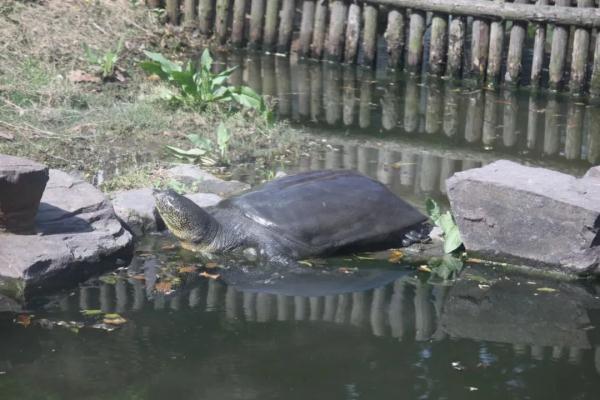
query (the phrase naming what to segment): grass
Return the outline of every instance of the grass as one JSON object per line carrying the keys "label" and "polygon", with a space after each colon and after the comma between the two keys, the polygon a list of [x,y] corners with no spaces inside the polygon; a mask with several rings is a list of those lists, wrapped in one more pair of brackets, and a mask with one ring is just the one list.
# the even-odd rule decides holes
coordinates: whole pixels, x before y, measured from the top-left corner
{"label": "grass", "polygon": [[[227,175],[249,163],[269,171],[270,167],[293,157],[303,140],[284,122],[268,123],[251,111],[243,110],[231,113],[224,107],[209,105],[202,113],[187,107],[174,107],[158,100],[164,84],[150,80],[138,65],[147,50],[157,50],[173,59],[188,59],[187,55],[173,51],[190,44],[184,33],[179,34],[164,26],[157,15],[143,6],[127,0],[79,0],[32,2],[9,0],[0,5],[0,35],[4,38],[0,55],[0,152],[31,158],[57,168],[78,172],[92,182],[107,190],[148,185],[157,170],[175,160],[165,149],[165,145],[188,147],[187,135],[197,135],[218,143],[217,128],[222,122],[230,133],[227,149],[228,167],[217,172]],[[90,74],[99,73],[86,57],[82,43],[98,52],[113,48],[122,38],[124,47],[119,53],[118,67],[124,72],[125,82],[74,82],[69,79],[69,72],[80,70]]]}

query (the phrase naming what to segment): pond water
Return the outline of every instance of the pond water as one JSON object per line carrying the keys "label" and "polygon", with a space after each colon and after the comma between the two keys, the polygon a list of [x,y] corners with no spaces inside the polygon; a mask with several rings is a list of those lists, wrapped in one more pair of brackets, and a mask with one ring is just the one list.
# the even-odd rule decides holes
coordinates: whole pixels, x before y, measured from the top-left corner
{"label": "pond water", "polygon": [[[596,399],[600,390],[600,285],[587,282],[563,282],[468,264],[456,283],[449,284],[384,259],[336,258],[303,274],[260,272],[242,262],[224,261],[229,269],[216,269],[226,279],[214,280],[199,276],[203,264],[193,254],[173,247],[171,237],[157,234],[138,246],[131,267],[61,292],[35,297],[22,306],[0,297],[0,316],[0,399],[161,399],[169,396],[184,399],[431,399],[485,398],[490,399]],[[485,91],[456,86],[449,82],[347,68],[331,64],[290,63],[286,58],[239,53],[222,58],[222,65],[241,65],[232,78],[235,84],[244,82],[277,102],[277,114],[308,131],[315,145],[307,152],[292,155],[280,168],[290,171],[330,168],[354,168],[387,184],[392,190],[420,208],[426,196],[445,201],[444,179],[458,171],[478,167],[503,158],[580,175],[600,160],[600,109],[590,101],[561,95],[524,91]],[[236,170],[233,177],[258,184],[265,173],[244,167]],[[117,313],[127,321],[110,332],[101,324],[104,313]],[[95,310],[94,315],[84,316],[81,310]]]}

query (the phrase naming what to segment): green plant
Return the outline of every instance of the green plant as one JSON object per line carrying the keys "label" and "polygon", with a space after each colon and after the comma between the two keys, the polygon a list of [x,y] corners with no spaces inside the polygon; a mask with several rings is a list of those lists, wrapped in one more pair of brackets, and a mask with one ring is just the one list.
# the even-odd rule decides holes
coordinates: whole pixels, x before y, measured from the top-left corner
{"label": "green plant", "polygon": [[461,259],[449,254],[447,254],[442,257],[435,257],[428,261],[428,267],[431,271],[431,275],[439,277],[445,281],[455,279],[458,274],[462,270],[463,266],[463,262]]}
{"label": "green plant", "polygon": [[144,51],[149,60],[142,61],[140,65],[143,70],[150,74],[154,74],[174,87],[175,91],[168,89],[161,93],[161,97],[169,101],[186,105],[203,110],[209,103],[230,103],[235,102],[243,107],[257,110],[264,116],[270,120],[271,114],[263,98],[253,90],[247,86],[231,87],[227,85],[227,80],[236,67],[230,68],[217,74],[212,72],[213,60],[208,49],[205,49],[200,58],[200,65],[196,68],[190,60],[184,65],[170,60],[159,53]]}
{"label": "green plant", "polygon": [[437,203],[433,199],[429,198],[426,201],[426,209],[429,216],[433,223],[442,229],[444,236],[444,252],[448,254],[453,252],[462,246],[462,240],[457,226],[452,215],[449,211],[442,213]]}
{"label": "green plant", "polygon": [[103,54],[98,53],[91,49],[88,45],[84,43],[83,46],[85,52],[85,56],[88,61],[99,68],[103,79],[108,79],[114,76],[116,71],[116,67],[123,45],[123,40],[120,39],[115,49],[107,51]]}
{"label": "green plant", "polygon": [[213,155],[217,153],[218,160],[224,163],[228,162],[229,143],[231,138],[231,134],[224,124],[220,123],[217,129],[217,138],[216,143],[209,139],[196,134],[192,134],[185,136],[196,147],[186,150],[172,146],[165,146],[175,157],[193,162],[199,162],[206,165],[213,165],[217,163]]}

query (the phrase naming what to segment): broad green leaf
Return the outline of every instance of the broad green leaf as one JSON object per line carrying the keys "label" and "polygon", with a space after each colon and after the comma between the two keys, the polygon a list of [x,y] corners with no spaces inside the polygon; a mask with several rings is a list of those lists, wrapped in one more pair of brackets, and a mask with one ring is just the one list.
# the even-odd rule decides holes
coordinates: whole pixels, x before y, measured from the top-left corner
{"label": "broad green leaf", "polygon": [[444,280],[448,280],[455,277],[463,268],[463,263],[461,260],[450,255],[446,255],[440,258],[434,258],[429,261],[428,265],[432,271],[432,273],[438,276]]}
{"label": "broad green leaf", "polygon": [[103,314],[103,311],[99,309],[85,309],[80,312],[85,316],[94,316]]}
{"label": "broad green leaf", "polygon": [[167,80],[169,76],[166,72],[163,71],[159,63],[155,62],[155,61],[146,60],[139,63],[140,67],[146,72],[151,75],[155,74],[161,78],[163,80]]}
{"label": "broad green leaf", "polygon": [[435,222],[440,218],[441,214],[441,212],[437,202],[430,198],[426,198],[426,209],[427,213],[431,219],[431,220]]}
{"label": "broad green leaf", "polygon": [[208,151],[213,148],[213,144],[211,140],[207,138],[201,137],[200,135],[196,134],[190,134],[186,136],[188,140],[197,147],[204,150]]}
{"label": "broad green leaf", "polygon": [[200,60],[201,68],[205,70],[206,71],[210,71],[211,68],[213,63],[213,60],[208,49],[205,49],[202,54]]}
{"label": "broad green leaf", "polygon": [[205,154],[206,152],[205,150],[197,148],[193,148],[189,150],[186,150],[182,149],[172,146],[167,145],[166,148],[175,154],[180,156],[192,158],[197,158]]}
{"label": "broad green leaf", "polygon": [[444,252],[448,254],[453,252],[459,248],[463,244],[460,235],[458,228],[456,224],[447,231],[445,231],[444,240]]}
{"label": "broad green leaf", "polygon": [[144,53],[148,58],[159,63],[163,71],[169,74],[174,71],[182,72],[182,68],[181,65],[176,63],[169,60],[159,53],[144,51]]}

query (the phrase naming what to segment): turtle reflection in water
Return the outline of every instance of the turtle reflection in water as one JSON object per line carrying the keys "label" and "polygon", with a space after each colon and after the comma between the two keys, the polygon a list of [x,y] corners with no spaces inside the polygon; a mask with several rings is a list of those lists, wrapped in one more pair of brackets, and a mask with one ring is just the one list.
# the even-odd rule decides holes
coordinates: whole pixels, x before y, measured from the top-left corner
{"label": "turtle reflection in water", "polygon": [[171,190],[155,194],[157,208],[168,229],[188,248],[210,253],[222,253],[250,248],[256,249],[259,255],[269,261],[284,262],[314,257],[321,257],[361,251],[374,251],[409,245],[426,239],[431,228],[423,214],[395,195],[383,184],[356,172],[345,170],[324,170],[307,172],[276,179],[245,193],[222,201],[215,206],[203,209],[188,199]]}

